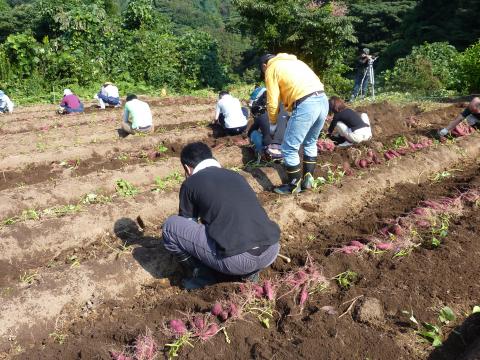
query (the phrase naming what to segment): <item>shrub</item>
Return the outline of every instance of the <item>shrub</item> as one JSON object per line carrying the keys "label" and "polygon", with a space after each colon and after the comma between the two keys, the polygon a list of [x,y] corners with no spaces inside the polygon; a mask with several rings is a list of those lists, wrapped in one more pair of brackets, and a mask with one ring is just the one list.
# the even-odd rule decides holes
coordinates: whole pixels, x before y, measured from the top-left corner
{"label": "shrub", "polygon": [[393,90],[408,91],[423,94],[458,88],[460,82],[459,78],[458,65],[459,55],[455,48],[447,43],[426,43],[418,47],[414,47],[409,55],[396,61],[394,69],[385,71],[385,78],[386,88]]}
{"label": "shrub", "polygon": [[480,91],[480,40],[477,43],[471,46],[464,51],[460,56],[460,72],[461,84],[463,88],[471,92],[476,92]]}

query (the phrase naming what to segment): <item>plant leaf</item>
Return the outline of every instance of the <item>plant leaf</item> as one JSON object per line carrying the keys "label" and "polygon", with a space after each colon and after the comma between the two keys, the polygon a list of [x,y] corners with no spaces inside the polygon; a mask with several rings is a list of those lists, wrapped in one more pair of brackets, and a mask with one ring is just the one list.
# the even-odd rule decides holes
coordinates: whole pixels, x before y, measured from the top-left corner
{"label": "plant leaf", "polygon": [[447,306],[446,306],[442,308],[439,314],[439,319],[443,324],[447,324],[451,321],[453,321],[457,318],[452,310],[452,309]]}

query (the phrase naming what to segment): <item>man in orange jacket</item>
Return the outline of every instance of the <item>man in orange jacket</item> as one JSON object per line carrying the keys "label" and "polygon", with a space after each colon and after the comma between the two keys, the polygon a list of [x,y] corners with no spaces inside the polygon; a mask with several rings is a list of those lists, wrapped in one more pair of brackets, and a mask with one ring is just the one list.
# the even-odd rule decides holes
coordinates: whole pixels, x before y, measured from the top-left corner
{"label": "man in orange jacket", "polygon": [[[327,116],[329,107],[327,97],[324,91],[324,87],[317,75],[303,62],[299,60],[293,55],[282,53],[275,55],[268,54],[261,57],[260,62],[262,72],[265,76],[265,80],[267,91],[267,109],[271,126],[275,127],[281,102],[283,103],[287,111],[291,113],[282,145],[282,151],[289,182],[273,190],[279,194],[294,194],[312,187],[314,173],[317,157],[317,147],[316,143]],[[304,148],[303,165],[303,176],[298,152],[302,143]]]}

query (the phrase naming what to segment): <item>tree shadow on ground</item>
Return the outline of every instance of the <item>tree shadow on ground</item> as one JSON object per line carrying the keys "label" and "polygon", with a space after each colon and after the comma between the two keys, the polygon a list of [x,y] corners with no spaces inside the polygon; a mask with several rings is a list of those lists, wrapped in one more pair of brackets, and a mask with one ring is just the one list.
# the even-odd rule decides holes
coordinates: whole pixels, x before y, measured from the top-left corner
{"label": "tree shadow on ground", "polygon": [[471,315],[460,325],[453,329],[446,341],[445,341],[441,347],[435,349],[428,358],[428,360],[480,360],[480,313],[476,313]]}
{"label": "tree shadow on ground", "polygon": [[174,257],[164,248],[162,238],[156,236],[146,235],[140,227],[137,222],[129,218],[121,218],[114,223],[114,233],[121,240],[121,245],[128,246],[134,246],[132,254],[134,258],[142,267],[146,271],[151,274],[154,278],[159,279],[168,278],[172,284],[178,284],[182,273],[181,269]]}

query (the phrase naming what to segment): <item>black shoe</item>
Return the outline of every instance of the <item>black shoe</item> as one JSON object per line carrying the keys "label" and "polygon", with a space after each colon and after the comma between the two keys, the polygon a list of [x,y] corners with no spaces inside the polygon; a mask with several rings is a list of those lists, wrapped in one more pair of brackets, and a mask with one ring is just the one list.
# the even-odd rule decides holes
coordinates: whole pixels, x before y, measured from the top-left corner
{"label": "black shoe", "polygon": [[314,157],[304,156],[303,161],[303,178],[301,184],[301,189],[303,190],[307,190],[312,189],[314,181],[314,173],[316,165],[317,157]]}

